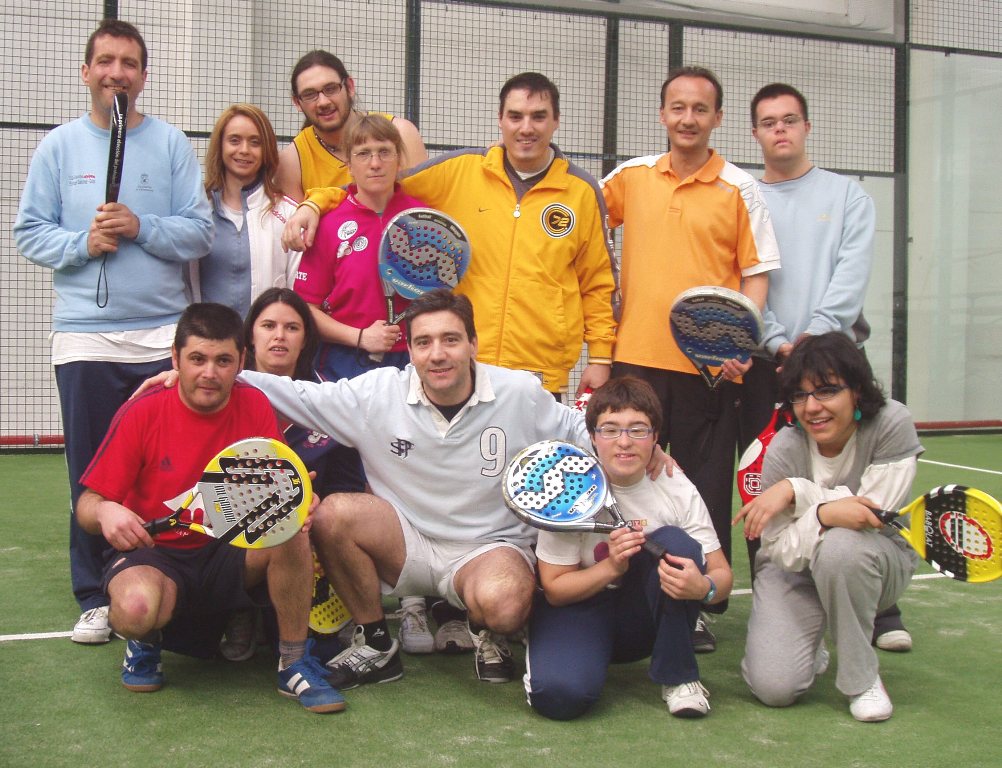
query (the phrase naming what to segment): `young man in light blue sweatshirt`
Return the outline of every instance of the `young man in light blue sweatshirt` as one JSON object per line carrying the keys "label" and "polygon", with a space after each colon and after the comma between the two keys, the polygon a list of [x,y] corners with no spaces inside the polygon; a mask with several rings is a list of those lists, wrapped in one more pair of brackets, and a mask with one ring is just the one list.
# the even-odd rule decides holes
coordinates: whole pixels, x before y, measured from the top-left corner
{"label": "young man in light blue sweatshirt", "polygon": [[[56,298],[53,316],[52,356],[60,398],[73,509],[82,490],[79,480],[100,444],[117,409],[141,381],[156,372],[170,368],[170,350],[176,321],[189,301],[182,274],[185,263],[207,254],[212,234],[209,204],[202,187],[200,166],[189,141],[180,130],[137,111],[136,100],[146,83],[148,50],[139,31],[126,22],[105,19],[88,40],[80,76],[92,95],[89,113],[48,133],[33,156],[14,227],[15,245],[29,261],[52,270]],[[71,513],[70,556],[73,591],[82,611],[71,638],[80,643],[103,643],[110,638],[102,579],[106,541],[80,529]],[[116,93],[126,93],[129,103],[123,172],[119,202],[106,202],[105,184],[107,175],[111,108]]]}
{"label": "young man in light blue sweatshirt", "polygon": [[[761,88],[751,102],[752,132],[761,147],[765,170],[759,186],[767,203],[779,245],[783,268],[771,273],[765,319],[766,328],[763,355],[744,378],[741,400],[739,447],[742,452],[756,438],[771,417],[777,396],[777,370],[801,338],[838,330],[861,346],[869,338],[870,328],[861,313],[872,267],[875,229],[875,203],[855,181],[814,166],[807,154],[806,143],[811,130],[806,99],[797,89],[785,83],[772,83]],[[873,642],[884,650],[907,651],[912,643],[895,606],[877,616]],[[757,540],[748,545],[753,570]]]}

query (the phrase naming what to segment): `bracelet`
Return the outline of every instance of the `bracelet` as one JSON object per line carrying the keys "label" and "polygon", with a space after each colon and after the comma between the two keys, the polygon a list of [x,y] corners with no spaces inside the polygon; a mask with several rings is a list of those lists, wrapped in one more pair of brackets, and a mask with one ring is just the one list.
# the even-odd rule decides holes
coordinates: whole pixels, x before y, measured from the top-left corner
{"label": "bracelet", "polygon": [[310,209],[315,212],[319,217],[320,213],[319,205],[308,199],[303,201],[297,206],[297,210],[300,208],[306,207]]}
{"label": "bracelet", "polygon": [[830,527],[825,525],[820,518],[820,510],[824,503],[818,505],[816,508],[816,518],[819,525],[823,531],[831,529]]}
{"label": "bracelet", "polygon": [[701,601],[704,604],[710,604],[716,596],[717,590],[715,583],[710,576],[704,574],[704,578],[706,578],[709,583],[709,588],[707,593]]}
{"label": "bracelet", "polygon": [[361,349],[362,347],[361,348],[362,337],[364,332],[364,328],[360,328],[359,330],[358,337],[356,344],[356,349]]}

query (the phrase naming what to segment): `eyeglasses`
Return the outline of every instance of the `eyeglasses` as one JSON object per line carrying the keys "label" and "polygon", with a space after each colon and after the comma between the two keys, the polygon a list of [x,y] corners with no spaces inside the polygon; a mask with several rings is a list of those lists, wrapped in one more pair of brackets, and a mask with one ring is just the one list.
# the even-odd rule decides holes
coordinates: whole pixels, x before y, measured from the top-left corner
{"label": "eyeglasses", "polygon": [[298,94],[298,100],[305,102],[313,102],[317,100],[321,93],[330,100],[340,93],[343,87],[343,82],[333,82],[326,85],[320,90],[306,90]]}
{"label": "eyeglasses", "polygon": [[379,161],[386,162],[396,157],[397,153],[395,149],[391,148],[381,148],[378,150],[373,150],[365,149],[356,151],[351,153],[352,159],[361,163],[370,163],[374,157],[378,157]]}
{"label": "eyeglasses", "polygon": [[654,431],[651,427],[641,426],[634,426],[626,428],[622,428],[609,424],[596,428],[595,434],[604,439],[609,440],[617,439],[624,433],[628,435],[631,439],[640,440],[648,438]]}
{"label": "eyeglasses", "polygon": [[788,115],[778,120],[768,118],[761,120],[757,123],[757,127],[768,132],[774,130],[780,122],[785,128],[792,128],[804,120],[800,115]]}
{"label": "eyeglasses", "polygon": [[817,402],[821,402],[831,400],[844,390],[848,388],[846,385],[826,385],[817,388],[812,391],[796,391],[791,394],[789,398],[791,403],[797,405],[806,403],[809,397],[813,396]]}

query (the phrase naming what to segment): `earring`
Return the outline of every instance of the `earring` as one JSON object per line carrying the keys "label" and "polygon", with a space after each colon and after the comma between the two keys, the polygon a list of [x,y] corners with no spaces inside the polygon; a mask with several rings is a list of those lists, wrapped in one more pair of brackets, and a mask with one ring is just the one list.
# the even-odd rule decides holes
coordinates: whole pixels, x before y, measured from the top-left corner
{"label": "earring", "polygon": [[861,411],[858,406],[854,409],[853,417],[856,422],[857,422],[861,421],[861,417],[862,417]]}

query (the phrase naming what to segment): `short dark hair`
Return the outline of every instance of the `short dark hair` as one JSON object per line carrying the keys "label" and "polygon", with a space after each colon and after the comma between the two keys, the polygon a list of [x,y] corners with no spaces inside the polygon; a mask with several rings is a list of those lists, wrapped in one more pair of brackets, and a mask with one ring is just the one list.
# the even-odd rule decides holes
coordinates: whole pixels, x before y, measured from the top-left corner
{"label": "short dark hair", "polygon": [[238,353],[242,353],[245,347],[243,336],[243,322],[238,313],[230,307],[217,303],[206,302],[190,304],[183,312],[177,324],[174,340],[174,349],[179,352],[192,336],[214,341],[224,341],[232,339],[236,345]]}
{"label": "short dark hair", "polygon": [[335,70],[344,83],[350,77],[344,64],[338,57],[324,50],[318,49],[309,52],[300,58],[294,66],[290,80],[292,96],[298,97],[297,78],[306,70],[315,66],[321,66]]}
{"label": "short dark hair", "polygon": [[609,380],[594,392],[588,403],[585,418],[587,430],[592,435],[596,432],[599,417],[608,412],[614,413],[628,409],[634,409],[646,415],[654,431],[660,435],[663,418],[662,406],[657,396],[649,383],[635,376],[626,375]]}
{"label": "short dark hair", "polygon": [[131,39],[138,44],[141,52],[141,66],[143,71],[147,70],[148,58],[148,50],[145,42],[141,34],[135,26],[125,21],[114,19],[104,19],[89,37],[86,43],[84,61],[89,67],[93,57],[96,40],[101,37],[106,36]]}
{"label": "short dark hair", "polygon": [[808,336],[796,344],[783,365],[779,377],[779,394],[783,401],[782,410],[792,418],[793,411],[790,399],[793,393],[801,389],[801,382],[806,379],[816,386],[837,385],[840,380],[856,393],[858,407],[864,420],[876,415],[885,404],[886,399],[864,352],[842,332],[834,331],[816,336]]}
{"label": "short dark hair", "polygon": [[808,121],[808,109],[806,100],[802,93],[792,86],[784,83],[771,83],[759,89],[752,100],[750,110],[752,126],[755,127],[757,123],[757,108],[760,102],[767,99],[771,99],[786,95],[794,97],[799,103],[804,121]]}
{"label": "short dark hair", "polygon": [[301,297],[289,288],[272,287],[262,292],[252,304],[244,321],[243,332],[244,343],[248,353],[244,368],[248,370],[257,370],[253,337],[254,324],[263,311],[273,304],[278,303],[287,305],[299,315],[303,323],[305,337],[303,347],[296,362],[293,378],[303,380],[313,379],[313,361],[320,343],[318,329],[308,305]]}
{"label": "short dark hair", "polygon": [[546,94],[549,98],[553,109],[554,118],[559,118],[559,91],[556,85],[546,76],[537,72],[523,72],[508,79],[501,88],[499,95],[499,116],[503,115],[506,98],[512,90],[527,90],[530,95]]}
{"label": "short dark hair", "polygon": [[713,71],[707,68],[696,66],[683,66],[670,70],[667,78],[664,82],[661,89],[661,107],[665,107],[665,102],[667,89],[670,83],[681,77],[691,77],[704,79],[710,82],[713,86],[716,93],[715,104],[715,111],[719,112],[722,108],[723,102],[723,91],[721,83]]}
{"label": "short dark hair", "polygon": [[411,326],[415,318],[425,314],[443,311],[451,312],[461,319],[464,325],[469,341],[474,341],[477,337],[472,303],[466,296],[454,293],[446,288],[439,288],[427,292],[413,301],[408,307],[403,316],[409,345],[411,341]]}

